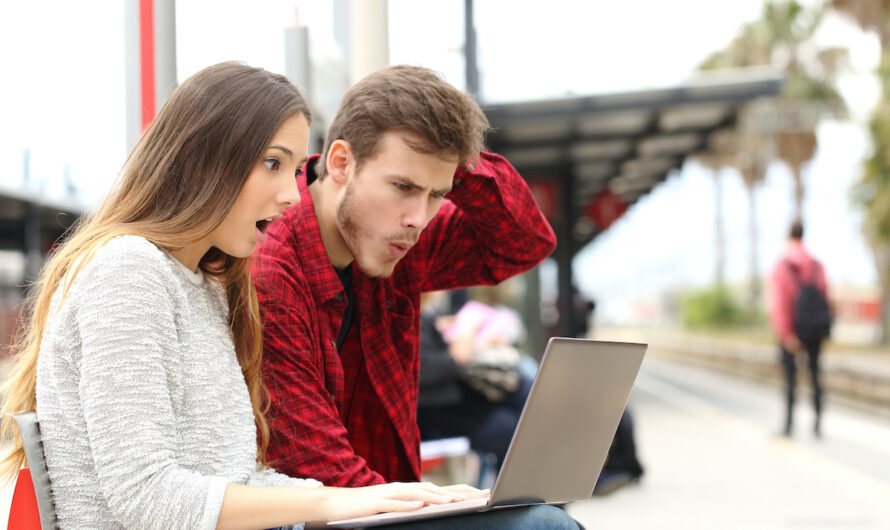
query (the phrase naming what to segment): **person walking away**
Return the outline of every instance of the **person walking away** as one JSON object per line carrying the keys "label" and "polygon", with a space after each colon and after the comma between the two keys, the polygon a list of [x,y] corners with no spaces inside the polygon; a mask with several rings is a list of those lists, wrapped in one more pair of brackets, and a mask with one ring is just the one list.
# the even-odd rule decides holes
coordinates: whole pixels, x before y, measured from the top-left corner
{"label": "person walking away", "polygon": [[823,342],[829,336],[832,317],[832,310],[829,303],[827,284],[823,265],[809,254],[802,242],[803,224],[795,220],[790,229],[788,246],[774,268],[771,278],[770,300],[771,304],[771,325],[779,341],[781,361],[785,379],[786,414],[782,434],[788,436],[792,435],[798,358],[807,358],[813,389],[813,403],[815,415],[813,431],[817,437],[821,436],[821,420],[824,400],[819,361]]}

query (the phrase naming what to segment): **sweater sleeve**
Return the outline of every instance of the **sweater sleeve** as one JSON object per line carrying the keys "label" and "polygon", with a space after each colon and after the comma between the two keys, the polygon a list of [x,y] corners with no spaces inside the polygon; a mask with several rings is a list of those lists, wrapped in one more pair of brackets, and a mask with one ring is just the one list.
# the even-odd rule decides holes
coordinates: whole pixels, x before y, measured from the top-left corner
{"label": "sweater sleeve", "polygon": [[178,445],[169,381],[176,377],[170,368],[178,362],[180,353],[175,325],[170,271],[164,269],[157,256],[149,254],[153,249],[139,249],[134,252],[102,258],[101,251],[91,265],[89,273],[78,279],[81,283],[76,320],[82,344],[81,375],[79,392],[100,490],[116,520],[124,527],[150,529],[185,528],[212,529],[216,526],[227,482],[223,477],[204,476],[180,467],[175,459]]}
{"label": "sweater sleeve", "polygon": [[262,468],[253,473],[249,479],[246,485],[253,486],[296,487],[313,488],[322,486],[322,483],[314,479],[304,479],[291,477],[277,472],[273,469],[269,468]]}

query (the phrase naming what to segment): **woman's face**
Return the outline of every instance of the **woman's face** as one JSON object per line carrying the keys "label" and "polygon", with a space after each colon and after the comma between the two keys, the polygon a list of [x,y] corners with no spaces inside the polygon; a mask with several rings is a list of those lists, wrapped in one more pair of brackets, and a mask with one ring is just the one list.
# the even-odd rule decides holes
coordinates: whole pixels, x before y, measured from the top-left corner
{"label": "woman's face", "polygon": [[264,240],[269,225],[279,219],[286,208],[299,202],[300,196],[297,188],[295,174],[306,162],[309,132],[307,120],[302,113],[297,113],[285,121],[275,134],[261,159],[249,174],[232,207],[226,217],[210,236],[211,245],[231,256],[241,258],[248,257],[252,254],[257,243]]}

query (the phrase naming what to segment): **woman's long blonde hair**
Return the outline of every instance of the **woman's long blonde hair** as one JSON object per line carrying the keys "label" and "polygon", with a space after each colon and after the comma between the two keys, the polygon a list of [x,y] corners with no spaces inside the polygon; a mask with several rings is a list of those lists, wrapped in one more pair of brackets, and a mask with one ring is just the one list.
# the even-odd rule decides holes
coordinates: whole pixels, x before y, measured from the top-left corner
{"label": "woman's long blonde hair", "polygon": [[[94,214],[77,222],[40,273],[24,304],[22,330],[13,348],[15,365],[6,384],[0,435],[14,440],[14,451],[0,463],[0,477],[13,474],[27,462],[14,422],[7,414],[36,409],[36,371],[41,342],[48,321],[53,294],[61,288],[63,300],[75,276],[100,248],[112,238],[126,234],[142,236],[164,250],[175,250],[206,237],[224,220],[248,175],[264,153],[281,123],[298,112],[311,119],[308,107],[296,88],[283,76],[231,61],[208,67],[191,77],[175,90],[129,156],[114,187]],[[262,340],[257,298],[250,276],[250,258],[233,258],[212,247],[198,266],[223,284],[228,302],[230,331],[251,399],[258,432],[258,459],[264,461],[270,430],[264,416],[268,408],[268,395],[261,376]]]}

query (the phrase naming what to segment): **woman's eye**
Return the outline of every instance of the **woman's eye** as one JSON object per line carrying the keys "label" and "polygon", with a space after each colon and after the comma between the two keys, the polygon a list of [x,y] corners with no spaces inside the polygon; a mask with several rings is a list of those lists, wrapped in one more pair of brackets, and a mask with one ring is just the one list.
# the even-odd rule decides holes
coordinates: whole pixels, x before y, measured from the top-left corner
{"label": "woman's eye", "polygon": [[280,161],[274,158],[268,158],[264,160],[264,164],[266,168],[272,171],[276,171],[278,170],[280,165]]}

